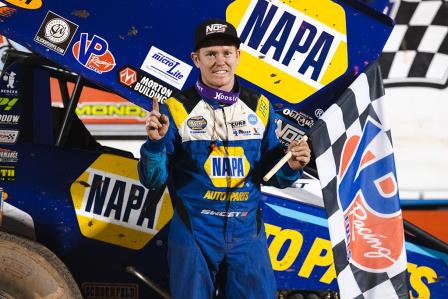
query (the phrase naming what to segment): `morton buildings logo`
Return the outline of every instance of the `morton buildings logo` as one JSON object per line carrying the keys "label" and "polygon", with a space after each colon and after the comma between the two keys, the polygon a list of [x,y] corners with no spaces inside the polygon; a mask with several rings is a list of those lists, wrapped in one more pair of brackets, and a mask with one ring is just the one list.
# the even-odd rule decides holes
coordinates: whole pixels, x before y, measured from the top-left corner
{"label": "morton buildings logo", "polygon": [[118,71],[118,81],[126,87],[151,100],[155,97],[159,100],[160,103],[164,103],[171,95],[173,91],[167,84],[163,84],[158,80],[152,76],[145,74],[140,70],[136,70],[130,67],[124,67]]}
{"label": "morton buildings logo", "polygon": [[119,79],[120,83],[125,84],[123,85],[129,86],[133,85],[137,80],[137,72],[129,67],[127,67],[125,68],[119,72]]}
{"label": "morton buildings logo", "polygon": [[392,146],[385,132],[372,120],[368,118],[362,136],[352,135],[346,141],[342,153],[338,178],[338,194],[340,205],[343,210],[346,230],[346,239],[348,259],[356,266],[367,271],[382,271],[393,265],[402,255],[404,248],[404,240],[402,230],[398,228],[402,225],[402,221]]}

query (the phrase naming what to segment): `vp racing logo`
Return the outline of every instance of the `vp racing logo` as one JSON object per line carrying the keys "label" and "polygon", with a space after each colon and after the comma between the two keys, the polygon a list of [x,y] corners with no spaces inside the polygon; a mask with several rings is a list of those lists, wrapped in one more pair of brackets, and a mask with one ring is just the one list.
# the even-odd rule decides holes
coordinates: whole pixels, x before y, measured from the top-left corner
{"label": "vp racing logo", "polygon": [[[132,249],[140,249],[154,237],[168,222],[172,218],[173,210],[170,198],[166,190],[159,199],[160,194],[156,194],[142,186],[138,179],[136,160],[105,154],[103,154],[87,169],[77,179],[71,186],[71,194],[77,218],[81,232],[85,237],[94,239]],[[157,206],[147,210],[148,203],[158,201]]]}
{"label": "vp racing logo", "polygon": [[236,0],[227,8],[227,21],[235,25],[242,42],[241,47],[241,62],[237,72],[240,76],[291,103],[298,103],[333,81],[347,70],[348,62],[346,25],[344,9],[333,1],[325,0],[309,1],[305,3],[300,1],[258,0]]}
{"label": "vp racing logo", "polygon": [[383,271],[404,255],[404,240],[402,226],[402,217],[399,202],[399,198],[392,146],[385,132],[373,120],[368,119],[365,126],[362,136],[355,135],[351,136],[346,140],[342,153],[338,178],[338,190],[339,204],[343,210],[346,230],[346,242],[349,261],[363,270],[376,272]]}
{"label": "vp racing logo", "polygon": [[229,147],[217,146],[210,154],[210,155],[204,164],[204,170],[209,175],[210,179],[215,187],[243,187],[244,181],[250,169],[250,165],[244,153],[244,149],[241,147]]}
{"label": "vp racing logo", "polygon": [[109,50],[108,42],[104,39],[96,35],[94,35],[92,39],[88,39],[88,33],[80,33],[80,40],[75,43],[72,48],[72,52],[77,61],[82,65],[87,68],[100,74],[111,71],[115,66],[115,59],[113,55]]}

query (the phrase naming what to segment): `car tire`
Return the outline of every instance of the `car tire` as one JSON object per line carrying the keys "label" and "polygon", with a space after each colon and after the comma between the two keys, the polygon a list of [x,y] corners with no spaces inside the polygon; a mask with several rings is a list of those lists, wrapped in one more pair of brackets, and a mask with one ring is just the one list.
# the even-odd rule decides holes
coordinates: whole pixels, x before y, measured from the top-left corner
{"label": "car tire", "polygon": [[59,258],[48,249],[37,242],[0,231],[0,298],[23,298],[36,299],[40,298],[51,299],[58,299],[62,298],[73,299],[82,299],[81,293],[77,285],[69,271]]}
{"label": "car tire", "polygon": [[287,297],[287,299],[305,299],[304,295],[303,295],[299,293],[292,293],[294,294],[289,294]]}

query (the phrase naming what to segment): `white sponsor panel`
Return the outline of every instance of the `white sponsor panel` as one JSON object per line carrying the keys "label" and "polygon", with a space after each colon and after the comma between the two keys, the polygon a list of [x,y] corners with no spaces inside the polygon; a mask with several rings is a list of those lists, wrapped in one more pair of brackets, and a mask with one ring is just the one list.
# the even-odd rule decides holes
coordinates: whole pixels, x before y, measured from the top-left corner
{"label": "white sponsor panel", "polygon": [[0,148],[0,162],[17,162],[18,160],[18,152],[2,148]]}
{"label": "white sponsor panel", "polygon": [[15,125],[19,124],[20,116],[21,115],[14,115],[4,114],[0,114],[0,124],[8,124]]}
{"label": "white sponsor panel", "polygon": [[192,66],[161,50],[154,46],[152,46],[143,63],[141,67],[142,70],[173,86],[179,89],[182,89],[192,69]]}
{"label": "white sponsor panel", "polygon": [[18,130],[0,130],[0,143],[9,144],[15,144],[16,143],[18,138],[19,132]]}

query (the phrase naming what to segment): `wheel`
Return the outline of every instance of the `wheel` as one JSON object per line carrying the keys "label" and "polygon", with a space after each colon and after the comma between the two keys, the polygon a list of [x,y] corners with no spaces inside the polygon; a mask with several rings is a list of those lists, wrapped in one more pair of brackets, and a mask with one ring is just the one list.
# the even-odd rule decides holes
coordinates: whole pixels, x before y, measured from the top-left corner
{"label": "wheel", "polygon": [[287,297],[287,299],[305,299],[305,298],[302,294],[298,293],[292,293],[294,294],[289,294]]}
{"label": "wheel", "polygon": [[58,257],[45,247],[36,242],[3,232],[0,232],[0,298],[14,299],[20,299],[24,298],[35,299],[41,298],[50,299],[69,299],[73,298],[78,299],[82,299],[82,296],[77,285],[72,276],[66,267]]}

